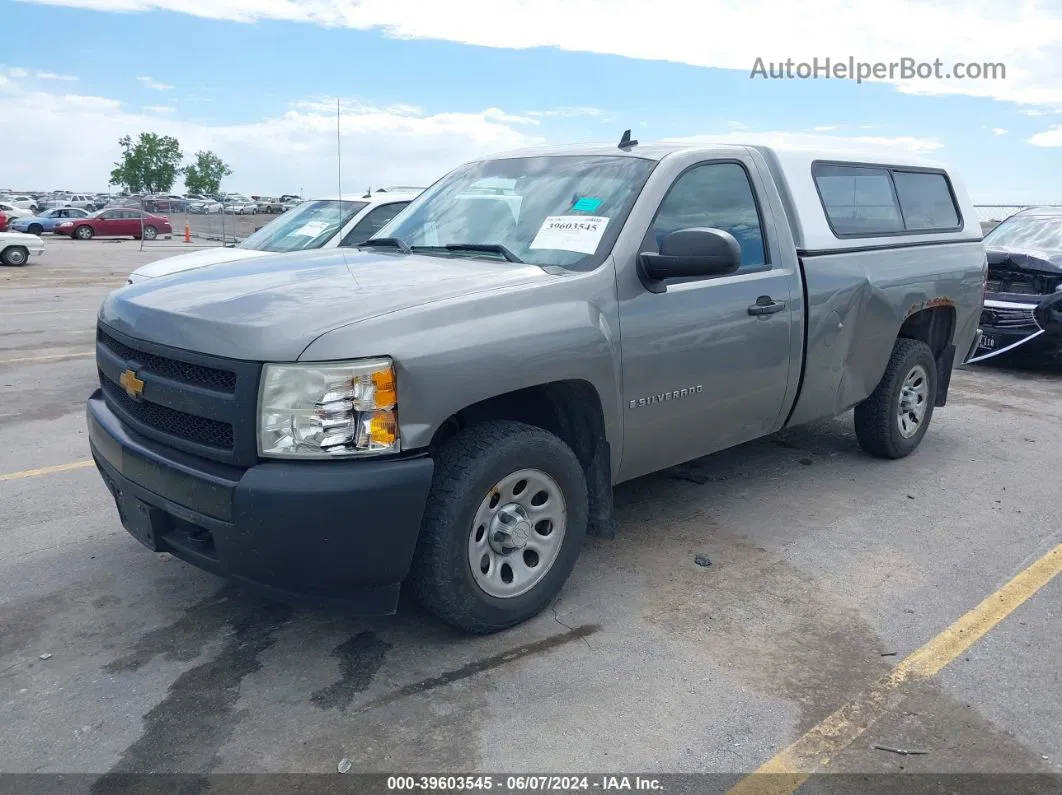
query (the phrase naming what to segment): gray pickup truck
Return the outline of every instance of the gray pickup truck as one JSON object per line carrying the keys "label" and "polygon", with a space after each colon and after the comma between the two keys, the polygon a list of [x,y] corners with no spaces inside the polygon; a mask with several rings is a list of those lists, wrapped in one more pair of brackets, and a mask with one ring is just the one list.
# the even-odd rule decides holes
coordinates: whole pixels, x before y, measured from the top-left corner
{"label": "gray pickup truck", "polygon": [[529,150],[468,163],[438,181],[371,239],[356,247],[275,255],[185,272],[124,287],[107,296],[99,312],[96,347],[100,386],[86,406],[92,453],[128,531],[144,545],[281,598],[333,603],[363,615],[392,613],[405,581],[429,611],[470,632],[489,633],[525,620],[544,608],[565,584],[588,534],[611,535],[613,485],[800,424],[853,410],[857,441],[871,454],[896,460],[914,451],[947,395],[951,372],[975,347],[987,266],[977,216],[959,179],[946,168],[895,154],[794,150],[738,145],[640,145],[627,136],[617,145]]}

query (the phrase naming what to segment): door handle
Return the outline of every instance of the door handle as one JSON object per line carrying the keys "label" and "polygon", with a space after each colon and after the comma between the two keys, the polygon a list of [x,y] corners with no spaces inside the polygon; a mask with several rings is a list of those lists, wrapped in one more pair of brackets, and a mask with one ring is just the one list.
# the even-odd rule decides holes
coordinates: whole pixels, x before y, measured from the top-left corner
{"label": "door handle", "polygon": [[769,296],[760,296],[754,304],[748,307],[748,314],[754,316],[761,316],[770,315],[784,310],[786,306],[785,302],[776,302]]}

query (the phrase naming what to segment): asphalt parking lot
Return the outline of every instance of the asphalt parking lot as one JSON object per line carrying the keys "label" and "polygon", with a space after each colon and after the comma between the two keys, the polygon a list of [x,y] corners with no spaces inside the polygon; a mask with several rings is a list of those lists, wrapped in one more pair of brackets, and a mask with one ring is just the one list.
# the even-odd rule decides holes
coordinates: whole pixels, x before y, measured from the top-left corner
{"label": "asphalt parking lot", "polygon": [[554,609],[521,627],[486,638],[465,638],[429,617],[407,599],[396,617],[369,621],[266,603],[178,561],[159,559],[128,536],[88,455],[82,405],[97,381],[92,355],[94,314],[102,297],[139,264],[187,250],[172,244],[143,251],[139,242],[48,240],[45,254],[23,269],[0,269],[0,714],[4,716],[0,772],[333,772],[346,759],[352,772],[704,772],[736,775],[795,758],[829,757],[825,770],[856,773],[1062,773],[1062,577],[1049,578],[1060,566],[1058,471],[1062,471],[1062,374],[975,366],[955,373],[949,406],[938,411],[922,449],[906,460],[885,463],[860,453],[848,416],[785,433],[617,488],[618,537],[591,540]]}

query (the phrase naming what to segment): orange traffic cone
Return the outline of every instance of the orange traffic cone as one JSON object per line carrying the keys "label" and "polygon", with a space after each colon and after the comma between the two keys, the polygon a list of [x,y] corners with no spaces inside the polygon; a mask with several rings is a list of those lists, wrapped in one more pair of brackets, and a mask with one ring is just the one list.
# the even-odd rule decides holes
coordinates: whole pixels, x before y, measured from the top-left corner
{"label": "orange traffic cone", "polygon": [[184,230],[184,243],[191,243],[191,236],[190,223],[186,222]]}

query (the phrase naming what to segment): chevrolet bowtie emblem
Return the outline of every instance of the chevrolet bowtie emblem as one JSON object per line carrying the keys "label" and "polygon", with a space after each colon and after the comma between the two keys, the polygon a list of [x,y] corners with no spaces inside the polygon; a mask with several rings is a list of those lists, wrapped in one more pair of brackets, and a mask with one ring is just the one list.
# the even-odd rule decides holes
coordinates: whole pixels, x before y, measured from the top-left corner
{"label": "chevrolet bowtie emblem", "polygon": [[128,369],[123,371],[119,379],[120,384],[131,398],[136,398],[140,396],[144,389],[144,381],[138,378],[134,370]]}

